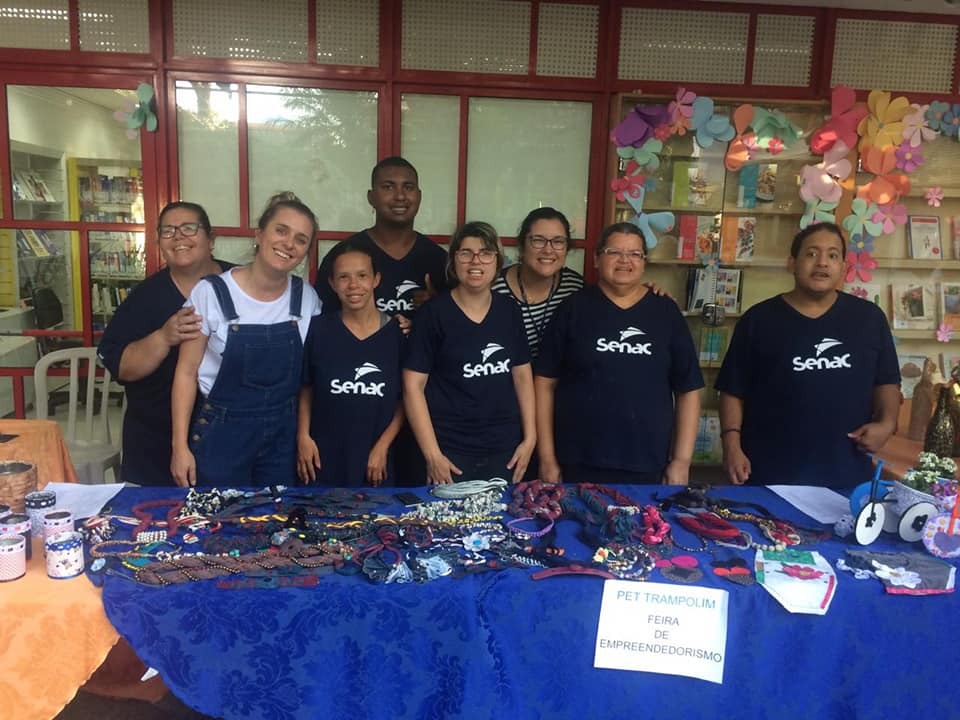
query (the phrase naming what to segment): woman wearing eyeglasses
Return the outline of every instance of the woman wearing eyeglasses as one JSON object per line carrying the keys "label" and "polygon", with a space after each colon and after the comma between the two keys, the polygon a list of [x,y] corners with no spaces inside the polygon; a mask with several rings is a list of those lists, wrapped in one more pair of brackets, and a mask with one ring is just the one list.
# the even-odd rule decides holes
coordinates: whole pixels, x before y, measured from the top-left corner
{"label": "woman wearing eyeglasses", "polygon": [[570,240],[570,225],[564,214],[549,206],[532,210],[522,222],[516,238],[519,249],[519,262],[504,269],[499,275],[493,286],[493,290],[514,299],[520,307],[532,358],[536,359],[546,325],[562,301],[583,287],[583,276],[564,265]]}
{"label": "woman wearing eyeglasses", "polygon": [[503,264],[503,254],[496,231],[487,223],[471,222],[458,229],[450,243],[447,275],[453,289],[428,301],[418,312],[404,365],[405,406],[408,419],[427,462],[427,483],[444,484],[455,481],[505,477],[517,482],[522,478],[536,444],[532,371],[522,317],[518,305],[490,289]]}
{"label": "woman wearing eyeglasses", "polygon": [[658,296],[642,282],[647,252],[640,229],[628,222],[607,226],[598,241],[596,261],[599,282],[570,298],[557,311],[545,333],[535,374],[540,477],[548,482],[659,483],[685,485],[688,481],[700,410],[699,390],[704,384],[695,347],[686,323],[672,298]]}
{"label": "woman wearing eyeglasses", "polygon": [[192,308],[183,308],[184,302],[198,281],[206,275],[223,273],[233,264],[213,258],[214,239],[209,218],[203,207],[195,203],[179,201],[168,204],[161,212],[158,229],[159,247],[165,267],[139,284],[120,305],[104,331],[98,350],[101,361],[126,389],[127,405],[123,425],[123,448],[121,474],[124,481],[145,485],[174,485],[170,470],[171,446],[171,415],[170,392],[181,343],[199,336],[201,319]]}

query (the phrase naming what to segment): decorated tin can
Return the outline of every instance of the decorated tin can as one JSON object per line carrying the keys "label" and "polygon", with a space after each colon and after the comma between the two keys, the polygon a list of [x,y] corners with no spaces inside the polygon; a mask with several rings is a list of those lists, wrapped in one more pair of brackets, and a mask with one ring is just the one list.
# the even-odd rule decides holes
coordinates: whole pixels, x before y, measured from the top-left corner
{"label": "decorated tin can", "polygon": [[72,578],[82,573],[84,569],[83,542],[79,532],[62,532],[47,538],[45,542],[47,575],[51,578],[56,579]]}
{"label": "decorated tin can", "polygon": [[39,537],[43,537],[43,516],[55,507],[56,503],[56,495],[54,491],[43,490],[29,493],[24,497],[25,511],[30,516],[31,524],[31,528],[34,535]]}
{"label": "decorated tin can", "polygon": [[25,541],[25,558],[28,562],[32,556],[32,540],[31,525],[29,517],[24,514],[11,514],[4,517],[0,517],[0,535],[20,535],[24,537]]}
{"label": "decorated tin can", "polygon": [[56,534],[75,531],[73,515],[69,510],[55,510],[51,512],[47,511],[43,518],[43,535],[45,540]]}
{"label": "decorated tin can", "polygon": [[26,554],[25,550],[26,540],[23,535],[3,534],[0,538],[0,583],[14,580],[24,576],[26,568]]}

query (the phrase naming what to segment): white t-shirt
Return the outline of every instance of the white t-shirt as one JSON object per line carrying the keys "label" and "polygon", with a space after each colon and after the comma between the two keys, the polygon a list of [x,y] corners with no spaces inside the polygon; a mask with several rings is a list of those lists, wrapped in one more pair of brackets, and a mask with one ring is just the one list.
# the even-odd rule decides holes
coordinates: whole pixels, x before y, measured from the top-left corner
{"label": "white t-shirt", "polygon": [[[202,318],[201,331],[209,339],[199,368],[198,377],[200,389],[205,397],[212,389],[220,368],[230,323],[224,316],[211,282],[201,281],[196,284],[185,304],[193,307]],[[233,268],[220,275],[227,285],[241,324],[252,324],[269,325],[288,321],[290,317],[291,281],[288,277],[287,288],[279,298],[266,302],[256,300],[244,292],[232,277]],[[304,282],[300,316],[298,323],[302,342],[306,337],[312,315],[319,315],[321,304],[316,292],[309,284]]]}

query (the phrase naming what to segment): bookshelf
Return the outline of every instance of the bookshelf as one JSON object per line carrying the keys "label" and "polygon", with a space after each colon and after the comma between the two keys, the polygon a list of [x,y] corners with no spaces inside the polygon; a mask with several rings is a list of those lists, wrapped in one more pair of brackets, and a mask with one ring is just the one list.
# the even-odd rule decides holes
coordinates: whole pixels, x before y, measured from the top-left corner
{"label": "bookshelf", "polygon": [[[85,222],[105,223],[143,224],[143,188],[139,161],[114,159],[69,158],[66,163],[68,180],[71,218]],[[143,232],[111,231],[89,231],[90,296],[94,331],[103,330],[116,308],[132,288],[145,278],[145,247]]]}

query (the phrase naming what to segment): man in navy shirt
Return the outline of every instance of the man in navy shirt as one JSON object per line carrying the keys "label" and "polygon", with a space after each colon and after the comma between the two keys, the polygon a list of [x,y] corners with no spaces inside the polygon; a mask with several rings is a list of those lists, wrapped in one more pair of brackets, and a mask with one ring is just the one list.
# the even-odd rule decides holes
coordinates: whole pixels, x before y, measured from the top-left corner
{"label": "man in navy shirt", "polygon": [[845,269],[846,244],[839,228],[832,223],[810,225],[794,238],[789,266],[795,277],[795,289],[751,307],[738,322],[716,384],[720,393],[720,415],[725,469],[734,484],[795,484],[848,487],[870,480],[872,465],[867,453],[878,451],[894,431],[899,407],[899,372],[895,349],[885,315],[876,305],[836,290]]}
{"label": "man in navy shirt", "polygon": [[[405,159],[396,156],[383,159],[373,169],[367,199],[375,212],[375,225],[347,239],[369,250],[381,275],[381,281],[376,290],[376,306],[380,311],[393,315],[401,314],[409,318],[429,295],[446,287],[445,276],[446,252],[432,240],[414,230],[414,222],[421,203],[421,193],[416,169]],[[338,310],[341,303],[326,281],[330,274],[329,262],[326,256],[318,271],[315,287],[323,303],[324,312]]]}

